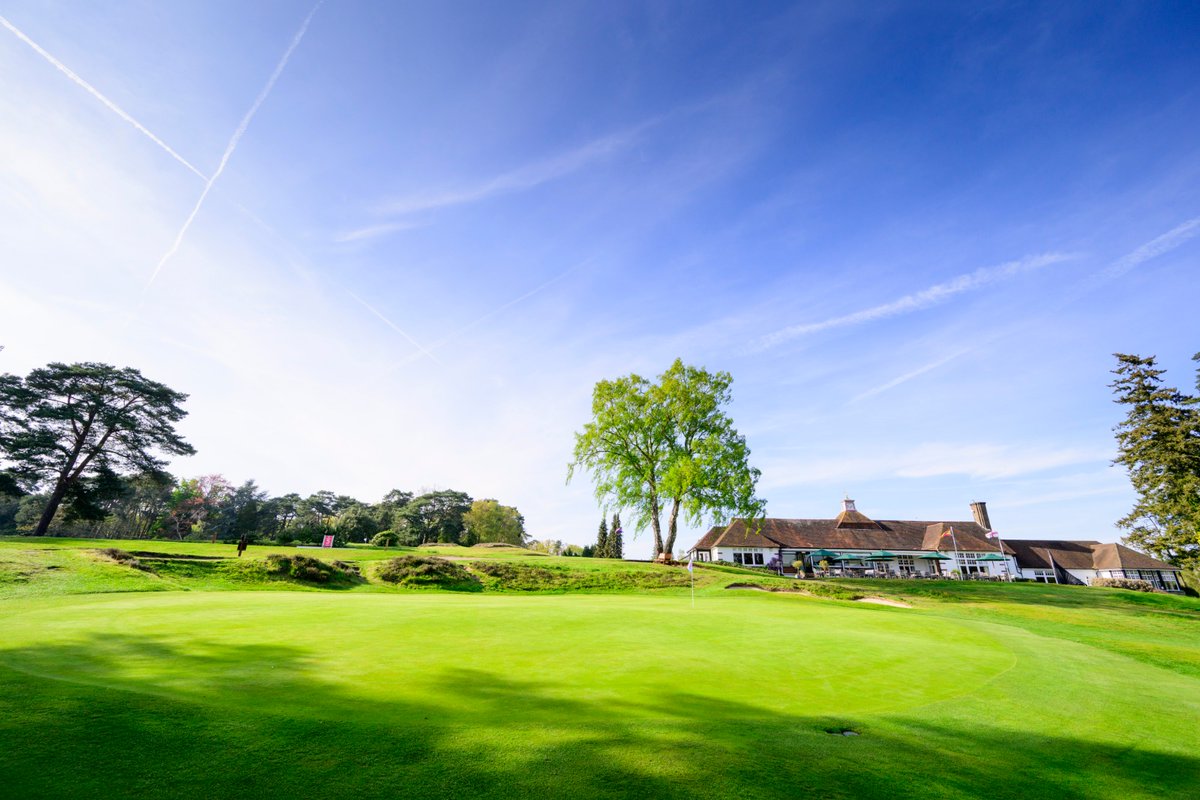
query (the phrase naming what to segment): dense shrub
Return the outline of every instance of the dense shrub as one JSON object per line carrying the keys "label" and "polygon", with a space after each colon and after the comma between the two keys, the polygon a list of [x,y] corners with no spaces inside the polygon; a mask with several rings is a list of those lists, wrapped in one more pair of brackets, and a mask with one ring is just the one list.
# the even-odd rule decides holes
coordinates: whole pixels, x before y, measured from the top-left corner
{"label": "dense shrub", "polygon": [[434,588],[455,591],[482,591],[482,585],[476,577],[459,564],[442,558],[407,555],[386,560],[375,567],[375,576],[381,580],[401,586],[412,588]]}
{"label": "dense shrub", "polygon": [[1118,578],[1094,578],[1090,584],[1093,586],[1124,589],[1143,592],[1153,592],[1155,590],[1152,584],[1146,581],[1138,579]]}
{"label": "dense shrub", "polygon": [[690,580],[687,571],[679,569],[621,570],[601,570],[579,569],[556,565],[536,566],[519,562],[493,561],[474,561],[469,564],[470,569],[478,575],[485,588],[490,591],[569,591],[594,590],[605,591],[639,589],[655,589],[687,586]]}
{"label": "dense shrub", "polygon": [[386,530],[378,533],[370,539],[370,544],[377,547],[393,547],[397,546],[398,540],[398,536],[396,532],[392,530]]}
{"label": "dense shrub", "polygon": [[266,573],[277,578],[290,578],[307,582],[321,584],[354,582],[361,579],[358,568],[345,562],[328,563],[321,560],[301,555],[269,554],[264,561]]}

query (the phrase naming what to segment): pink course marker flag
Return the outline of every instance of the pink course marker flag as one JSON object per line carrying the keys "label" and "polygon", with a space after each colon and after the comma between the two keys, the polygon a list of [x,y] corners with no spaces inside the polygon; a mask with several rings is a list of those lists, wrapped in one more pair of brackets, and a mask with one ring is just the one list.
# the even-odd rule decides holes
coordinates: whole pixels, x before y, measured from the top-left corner
{"label": "pink course marker flag", "polygon": [[334,535],[324,535],[322,543],[322,548],[332,548],[334,545]]}

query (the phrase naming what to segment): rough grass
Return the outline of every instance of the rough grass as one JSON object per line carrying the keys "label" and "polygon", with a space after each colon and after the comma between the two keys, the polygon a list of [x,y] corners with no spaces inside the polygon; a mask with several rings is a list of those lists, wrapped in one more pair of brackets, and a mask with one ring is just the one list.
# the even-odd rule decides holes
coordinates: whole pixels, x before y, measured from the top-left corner
{"label": "rough grass", "polygon": [[505,592],[567,592],[590,591],[623,591],[685,587],[689,585],[688,573],[677,569],[629,570],[616,568],[605,570],[582,570],[554,564],[529,564],[510,561],[472,561],[468,567],[487,590]]}
{"label": "rough grass", "polygon": [[447,591],[472,592],[482,591],[482,586],[479,580],[458,563],[441,558],[408,555],[390,559],[375,566],[374,575],[377,579],[402,587],[416,589],[439,589]]}

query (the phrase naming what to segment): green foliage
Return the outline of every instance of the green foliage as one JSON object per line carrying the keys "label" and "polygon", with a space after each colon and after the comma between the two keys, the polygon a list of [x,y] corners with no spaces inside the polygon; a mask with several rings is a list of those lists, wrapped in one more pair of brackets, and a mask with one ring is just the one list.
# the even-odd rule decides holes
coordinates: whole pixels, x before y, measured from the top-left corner
{"label": "green foliage", "polygon": [[[1134,508],[1116,524],[1129,532],[1125,539],[1127,543],[1181,567],[1200,567],[1200,398],[1163,385],[1164,370],[1156,368],[1156,359],[1116,353],[1118,361],[1113,387],[1117,402],[1127,407],[1126,419],[1115,428],[1118,450],[1116,463],[1125,467],[1137,496]],[[1200,364],[1200,353],[1192,358]]]}
{"label": "green foliage", "polygon": [[436,589],[455,591],[477,592],[482,590],[482,586],[477,578],[469,572],[459,563],[436,557],[406,555],[390,559],[376,565],[375,577],[386,582],[409,588]]}
{"label": "green foliage", "polygon": [[524,547],[528,539],[524,526],[524,519],[515,507],[504,506],[494,499],[473,500],[469,509],[463,516],[464,529],[468,540],[463,544],[490,543],[505,543]]}
{"label": "green foliage", "polygon": [[45,485],[49,490],[48,502],[33,532],[42,536],[70,491],[79,506],[90,511],[98,508],[88,494],[98,489],[90,483],[104,474],[160,472],[166,464],[157,454],[186,455],[195,451],[175,430],[175,425],[186,416],[180,405],[188,396],[144,377],[138,370],[97,363],[53,364],[31,371],[23,380],[13,375],[0,376],[0,454],[7,472],[28,486]]}
{"label": "green foliage", "polygon": [[[635,509],[638,529],[652,529],[654,556],[673,553],[679,518],[696,525],[708,518],[718,522],[730,516],[754,519],[764,514],[765,503],[754,495],[759,472],[748,465],[749,449],[724,409],[731,401],[731,375],[688,366],[678,359],[653,383],[636,374],[598,382],[593,391],[592,418],[576,436],[573,460],[568,469],[568,482],[578,468],[592,475],[597,499],[606,506]],[[669,511],[666,539],[661,532],[661,512]]]}
{"label": "green foliage", "polygon": [[399,538],[396,532],[391,530],[386,530],[378,533],[370,540],[370,545],[378,547],[397,547]]}
{"label": "green foliage", "polygon": [[399,520],[416,535],[419,544],[438,542],[454,544],[473,544],[464,541],[464,516],[471,509],[472,499],[466,493],[450,490],[441,490],[424,494],[414,499],[396,512],[397,528]]}

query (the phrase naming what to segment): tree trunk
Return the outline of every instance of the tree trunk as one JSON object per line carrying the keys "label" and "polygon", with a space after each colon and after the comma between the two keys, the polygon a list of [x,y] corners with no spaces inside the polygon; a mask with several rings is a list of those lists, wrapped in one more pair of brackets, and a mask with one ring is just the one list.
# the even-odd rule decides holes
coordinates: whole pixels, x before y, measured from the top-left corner
{"label": "tree trunk", "polygon": [[663,546],[661,532],[660,511],[657,497],[651,498],[651,509],[652,513],[651,520],[653,535],[653,543],[654,551],[652,560],[657,560],[662,552]]}
{"label": "tree trunk", "polygon": [[67,485],[65,481],[60,478],[55,487],[53,492],[34,532],[33,535],[38,536],[46,535],[45,534],[51,522],[65,495]]}
{"label": "tree trunk", "polygon": [[664,546],[664,550],[668,561],[673,559],[673,550],[676,539],[677,529],[677,522],[680,509],[680,499],[674,498],[670,514],[668,528],[668,536]]}

